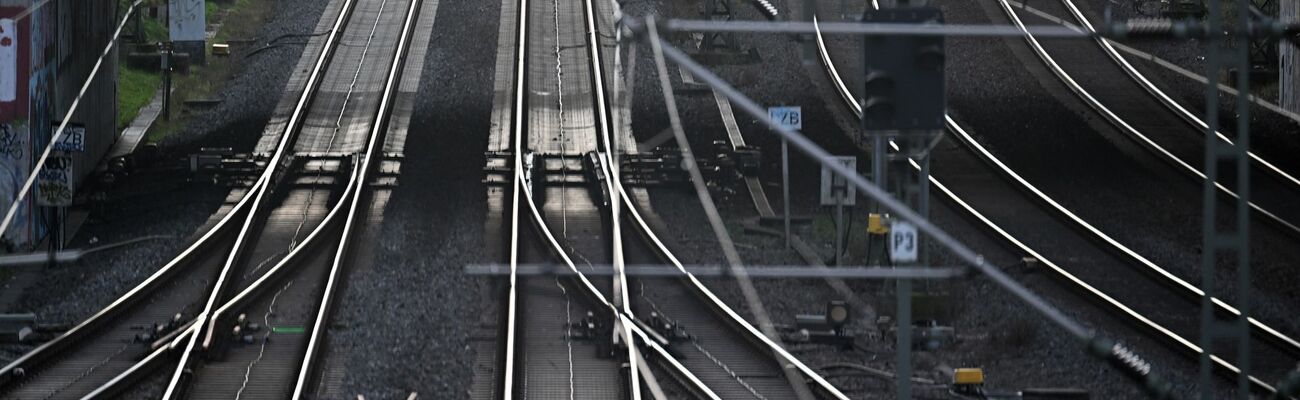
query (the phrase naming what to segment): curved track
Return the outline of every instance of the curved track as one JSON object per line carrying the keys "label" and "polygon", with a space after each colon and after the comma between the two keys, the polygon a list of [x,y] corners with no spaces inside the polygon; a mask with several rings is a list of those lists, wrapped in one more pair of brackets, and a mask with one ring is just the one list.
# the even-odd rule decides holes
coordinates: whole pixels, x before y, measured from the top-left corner
{"label": "curved track", "polygon": [[[339,29],[349,14],[353,3],[349,0],[344,2],[294,110],[289,125],[275,149],[268,167],[245,196],[205,233],[180,254],[144,281],[102,310],[57,338],[38,347],[0,370],[0,395],[16,398],[80,398],[85,395],[105,395],[145,373],[165,359],[159,355],[174,348],[175,340],[196,335],[199,330],[190,328],[193,320],[202,320],[203,313],[199,309],[204,293],[216,293],[209,282],[223,282],[226,277],[220,260],[244,241],[249,221],[270,206],[261,204],[272,179],[284,173],[282,167],[293,163],[286,155],[297,136],[297,124],[320,84],[323,67],[332,56],[340,35]],[[243,230],[236,230],[238,218],[245,218]],[[160,324],[164,330],[150,334]],[[173,320],[172,315],[180,315],[180,320]]]}
{"label": "curved track", "polygon": [[[300,243],[297,237],[303,224],[294,229],[282,259],[260,278],[208,315],[201,341],[197,333],[191,345],[202,349],[207,363],[189,362],[182,358],[164,397],[215,398],[305,398],[315,379],[316,364],[323,345],[325,328],[341,277],[350,262],[349,245],[358,230],[358,211],[366,204],[366,186],[378,166],[396,91],[422,1],[412,0],[404,3],[396,1],[370,3],[354,12],[347,34],[353,43],[365,43],[342,54],[329,70],[336,87],[346,87],[340,106],[336,100],[318,104],[313,110],[314,115],[330,116],[334,126],[298,142],[298,151],[315,155],[323,143],[325,153],[363,146],[364,151],[351,160],[352,173],[334,206],[311,234]],[[266,262],[277,257],[276,250],[285,248],[285,243],[265,238],[280,231],[269,225],[260,235],[254,254],[271,254],[265,258],[254,256],[240,269],[256,271]],[[367,92],[377,92],[377,104],[351,105],[355,91],[358,97]],[[248,320],[261,326],[238,322],[235,315],[249,315]],[[363,75],[379,85],[357,85]],[[231,333],[235,326],[243,330],[239,336]],[[288,275],[290,265],[297,273]],[[352,123],[344,124],[346,115]]]}
{"label": "curved track", "polygon": [[[1084,102],[1134,141],[1198,183],[1204,182],[1204,142],[1188,139],[1203,136],[1208,127],[1203,120],[1175,102],[1124,59],[1106,39],[1097,38],[1095,47],[1078,41],[1042,41],[1028,33],[1024,39],[1045,65]],[[1254,170],[1251,180],[1250,206],[1254,214],[1279,231],[1296,239],[1300,238],[1300,209],[1293,206],[1300,198],[1300,181],[1280,168],[1253,153],[1249,153]],[[1063,7],[1057,12],[1068,13],[1088,31],[1096,31],[1071,0],[1061,0]],[[1005,0],[999,0],[1002,9],[1015,24],[1023,29],[1026,25],[1017,9]],[[1230,179],[1216,184],[1221,194],[1234,198],[1238,195],[1228,187],[1236,185]],[[1132,84],[1139,86],[1150,96],[1134,96]],[[1231,143],[1226,135],[1216,132],[1219,139]],[[1051,4],[1039,4],[1052,8]]]}
{"label": "curved track", "polygon": [[[598,34],[608,23],[591,0],[581,3],[582,11],[555,7],[559,2],[519,1],[511,131],[512,173],[509,206],[504,207],[511,271],[503,342],[500,398],[552,397],[613,398],[641,398],[641,387],[658,393],[657,379],[644,362],[656,362],[699,397],[718,399],[751,396],[756,386],[771,398],[789,398],[793,396],[769,345],[826,387],[835,397],[844,397],[738,315],[683,269],[684,285],[672,284],[673,304],[657,304],[699,329],[696,333],[705,339],[692,349],[667,350],[673,344],[636,316],[649,313],[647,299],[639,284],[630,292],[621,268],[625,262],[646,263],[669,261],[683,267],[647,226],[632,195],[620,184],[617,164],[609,155],[636,148],[631,136],[616,128],[627,122],[609,104],[605,79],[617,75],[603,72],[610,60],[600,54],[614,45]],[[696,350],[706,347],[726,361],[762,372],[763,385],[747,385]],[[518,276],[519,264],[556,260],[575,275],[571,278]],[[600,327],[592,340],[575,340],[573,324],[581,319],[590,311]],[[586,276],[596,268],[613,268],[611,279]],[[628,241],[624,234],[634,234],[646,241]],[[566,23],[575,16],[586,20],[582,23]],[[526,234],[523,224],[532,226],[533,235]],[[683,361],[673,355],[688,351]],[[594,154],[594,162],[581,161]]]}
{"label": "curved track", "polygon": [[[1197,355],[1201,350],[1188,337],[1196,337],[1199,330],[1195,287],[1188,285],[1090,225],[1031,185],[985,149],[952,119],[947,118],[948,131],[961,141],[966,151],[939,151],[949,168],[936,169],[935,175],[948,177],[948,186],[932,175],[931,181],[946,197],[1014,247],[1042,261],[1053,274],[1088,298],[1146,330],[1183,353]],[[1294,340],[1252,319],[1259,337],[1268,339],[1254,344],[1256,367],[1284,368],[1295,361]],[[860,116],[860,108],[853,95],[839,75],[819,33],[817,37],[823,67],[847,108]],[[1061,233],[1050,242],[1031,247],[1032,241],[1016,235],[1022,224],[1059,227]],[[1125,264],[1137,268],[1129,270],[1140,276],[1136,279],[1103,269],[1103,265]],[[1213,359],[1222,371],[1236,373],[1237,369],[1216,355]],[[1273,389],[1263,380],[1252,378],[1253,385],[1266,392]],[[1147,288],[1143,297],[1133,297],[1135,284]],[[1063,267],[1052,259],[1081,259]],[[1001,182],[988,181],[989,175],[1001,175],[1007,179]],[[1033,194],[1022,198],[1007,198],[1010,192]],[[1232,308],[1215,299],[1223,312],[1232,312]]]}
{"label": "curved track", "polygon": [[[1109,39],[1097,38],[1095,41],[1102,51],[1137,84],[1173,113],[1193,127],[1193,132],[1203,137],[1203,133],[1209,129],[1208,125],[1201,117],[1179,104],[1138,70],[1121,55]],[[1289,171],[1253,152],[1247,152],[1253,166],[1271,176],[1282,188],[1268,188],[1269,194],[1285,190],[1295,194],[1300,191],[1300,178],[1295,177],[1295,171]],[[1074,20],[1089,32],[1097,32],[1092,24],[1073,0],[1061,0],[1063,5]],[[1231,139],[1221,132],[1214,132],[1217,138],[1227,143],[1232,143]],[[1193,161],[1200,160],[1193,153],[1191,157],[1182,156],[1178,158]],[[1270,182],[1263,179],[1253,179],[1252,182]],[[1276,203],[1281,205],[1294,204],[1294,198],[1290,203],[1282,202]],[[1287,220],[1295,221],[1294,217]]]}

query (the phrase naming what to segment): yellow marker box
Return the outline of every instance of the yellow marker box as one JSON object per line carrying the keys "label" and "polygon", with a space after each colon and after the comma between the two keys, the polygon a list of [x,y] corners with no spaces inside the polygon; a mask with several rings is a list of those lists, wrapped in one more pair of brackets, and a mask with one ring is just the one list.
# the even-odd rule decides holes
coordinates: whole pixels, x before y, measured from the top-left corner
{"label": "yellow marker box", "polygon": [[889,230],[884,224],[882,215],[877,213],[870,213],[868,219],[868,233],[878,235],[888,234]]}
{"label": "yellow marker box", "polygon": [[978,368],[958,368],[954,370],[954,384],[961,385],[982,385],[984,382],[984,375],[982,369]]}

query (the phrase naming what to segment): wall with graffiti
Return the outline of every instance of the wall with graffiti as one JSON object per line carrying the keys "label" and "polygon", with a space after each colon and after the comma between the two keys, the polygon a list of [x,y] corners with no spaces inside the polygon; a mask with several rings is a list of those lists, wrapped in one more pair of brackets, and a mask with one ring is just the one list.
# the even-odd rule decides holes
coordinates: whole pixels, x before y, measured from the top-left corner
{"label": "wall with graffiti", "polygon": [[[0,208],[0,213],[12,204],[40,154],[49,142],[56,122],[62,119],[115,27],[116,10],[114,1],[36,0],[0,0]],[[94,84],[82,102],[78,112],[72,119],[87,126],[87,154],[76,154],[68,168],[78,173],[68,178],[75,179],[85,176],[106,152],[116,136],[113,125],[116,111],[116,63],[109,63],[97,76]],[[39,208],[34,205],[30,194],[19,208],[14,222],[4,234],[0,243],[16,250],[30,249],[46,235],[46,225]]]}

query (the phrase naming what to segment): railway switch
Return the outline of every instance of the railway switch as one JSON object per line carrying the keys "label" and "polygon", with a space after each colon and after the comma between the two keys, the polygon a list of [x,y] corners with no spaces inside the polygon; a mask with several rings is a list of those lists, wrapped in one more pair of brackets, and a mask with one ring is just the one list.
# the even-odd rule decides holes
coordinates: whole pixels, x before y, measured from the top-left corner
{"label": "railway switch", "polygon": [[649,323],[653,330],[671,342],[677,342],[689,340],[690,336],[681,325],[664,317],[656,312],[652,312],[649,319]]}
{"label": "railway switch", "polygon": [[852,336],[847,335],[845,327],[851,316],[851,312],[846,302],[842,301],[830,301],[826,307],[826,313],[821,315],[811,314],[800,314],[796,316],[795,332],[787,336],[788,340],[799,342],[806,342],[836,345],[847,348],[851,346],[854,340]]}
{"label": "railway switch", "polygon": [[740,173],[746,176],[754,176],[758,175],[761,165],[761,151],[758,147],[752,146],[739,146],[734,150],[736,166]]}

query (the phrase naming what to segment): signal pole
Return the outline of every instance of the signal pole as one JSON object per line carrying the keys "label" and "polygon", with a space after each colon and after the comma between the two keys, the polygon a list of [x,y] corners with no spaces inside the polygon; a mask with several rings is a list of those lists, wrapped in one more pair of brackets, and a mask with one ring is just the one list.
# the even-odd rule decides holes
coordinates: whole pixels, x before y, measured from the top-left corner
{"label": "signal pole", "polygon": [[[929,146],[944,128],[946,99],[944,38],[940,37],[898,36],[869,36],[864,39],[865,98],[862,104],[862,120],[863,134],[871,138],[873,145],[872,171],[875,184],[889,190],[888,145],[896,137],[901,161],[915,160],[920,169],[914,176],[906,165],[899,169],[899,184],[893,193],[919,212],[923,218],[928,218]],[[903,278],[896,281],[896,375],[897,399],[912,399],[911,383],[912,369],[911,362],[913,313],[912,306],[913,289],[911,280]],[[882,0],[882,10],[865,12],[862,19],[866,23],[943,23],[940,10],[921,7],[926,1]],[[892,226],[887,238],[890,262],[895,265],[926,266],[928,262],[921,239],[912,225],[900,221]]]}

